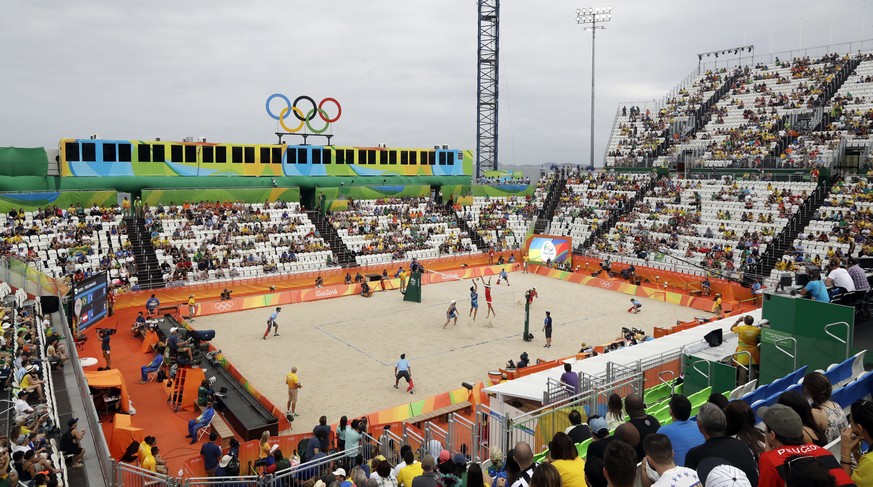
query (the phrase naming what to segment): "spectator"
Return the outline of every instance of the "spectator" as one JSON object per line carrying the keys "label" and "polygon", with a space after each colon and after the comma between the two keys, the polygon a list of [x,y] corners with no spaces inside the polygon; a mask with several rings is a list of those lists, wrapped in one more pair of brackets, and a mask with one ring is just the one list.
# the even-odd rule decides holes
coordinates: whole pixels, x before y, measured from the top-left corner
{"label": "spectator", "polygon": [[606,415],[607,427],[611,431],[618,427],[618,425],[624,423],[624,414],[621,396],[615,393],[614,393],[609,396],[607,404],[607,411]]}
{"label": "spectator", "polygon": [[530,480],[533,473],[538,464],[534,461],[533,454],[530,445],[525,442],[518,442],[514,449],[514,458],[519,468],[519,478],[513,482],[510,487],[529,487]]}
{"label": "spectator", "polygon": [[835,259],[830,262],[830,270],[825,281],[826,286],[829,288],[829,292],[831,299],[840,294],[851,292],[855,291],[854,283],[851,276],[847,270],[842,267],[842,263],[839,259]]}
{"label": "spectator", "polygon": [[273,453],[274,462],[276,466],[275,472],[280,472],[291,468],[291,464],[290,460],[284,457],[282,452],[280,449],[276,449]]}
{"label": "spectator", "polygon": [[[868,453],[862,454],[860,450],[860,445],[862,441],[868,445],[873,444],[873,409],[873,403],[864,400],[860,400],[853,403],[850,407],[851,418],[850,426],[842,431],[840,443],[841,457],[840,462],[842,467],[847,474],[851,474],[853,481],[860,486],[870,485],[873,480],[873,461]],[[856,461],[856,465],[851,462],[852,455]]]}
{"label": "spectator", "polygon": [[[555,467],[553,463],[543,463],[536,468],[531,478],[530,485],[532,487],[565,487],[569,484],[566,484],[557,467]],[[582,486],[585,486],[584,475],[583,477],[580,471],[577,476],[582,476]]]}
{"label": "spectator", "polygon": [[800,291],[800,293],[803,297],[809,295],[812,300],[826,303],[831,302],[825,284],[821,279],[821,273],[819,269],[815,268],[808,271],[809,282]]}
{"label": "spectator", "polygon": [[[653,486],[658,487],[692,487],[701,485],[695,470],[680,466],[677,466],[674,460],[674,453],[670,439],[665,435],[656,433],[648,436],[643,442],[646,455],[643,461],[641,482],[643,487]],[[655,475],[651,475],[654,470]]]}
{"label": "spectator", "polygon": [[233,458],[230,454],[222,456],[214,472],[214,477],[224,477],[229,476],[227,469],[228,465],[229,465]]}
{"label": "spectator", "polygon": [[398,482],[397,478],[393,472],[391,464],[386,459],[379,462],[370,478],[378,480],[378,487],[398,487]]}
{"label": "spectator", "polygon": [[678,394],[674,394],[669,401],[669,412],[674,421],[658,429],[658,433],[666,436],[669,440],[673,450],[672,460],[677,465],[685,465],[685,458],[687,453],[690,449],[703,443],[705,440],[696,423],[689,420],[692,408],[690,401],[685,396]]}
{"label": "spectator", "polygon": [[570,421],[570,425],[564,432],[569,435],[570,438],[574,444],[582,443],[584,441],[592,437],[591,431],[588,425],[584,424],[582,416],[579,411],[574,409],[568,415],[568,420]]}
{"label": "spectator", "polygon": [[789,407],[795,411],[799,416],[803,424],[803,437],[804,443],[812,443],[824,447],[827,443],[824,431],[813,418],[811,409],[806,399],[800,392],[794,391],[783,392],[779,397],[778,403]]}
{"label": "spectator", "polygon": [[326,453],[330,451],[330,441],[331,429],[329,425],[327,425],[327,420],[326,416],[321,416],[319,419],[319,424],[313,428],[313,433],[318,439],[320,443],[320,450]]}
{"label": "spectator", "polygon": [[335,482],[331,484],[331,487],[352,487],[353,483],[346,479],[347,475],[344,468],[338,468],[331,473],[335,477]]}
{"label": "spectator", "polygon": [[797,456],[814,458],[822,463],[835,479],[838,486],[853,485],[852,479],[830,452],[816,445],[804,442],[804,426],[799,415],[790,407],[780,404],[769,407],[760,407],[758,413],[765,425],[765,431],[768,450],[761,454],[759,463],[760,473],[759,487],[781,487],[785,485],[787,470],[786,465],[790,457]]}
{"label": "spectator", "polygon": [[[397,476],[398,485],[404,487],[411,487],[414,479],[423,473],[423,465],[419,462],[415,461],[413,451],[410,449],[404,451],[403,458],[405,465]],[[433,461],[433,457],[431,457],[431,461]]]}
{"label": "spectator", "polygon": [[723,458],[715,457],[710,457],[702,461],[698,467],[696,472],[698,477],[704,485],[717,486],[723,485],[737,487],[755,487],[749,480],[743,471],[731,465]]}
{"label": "spectator", "polygon": [[[361,448],[365,422],[360,419],[356,419],[351,422],[351,427],[346,433],[346,453],[345,455],[346,461],[351,468],[361,463],[363,457]],[[401,478],[398,474],[398,480]],[[411,477],[410,479],[410,483],[407,487],[411,484]]]}
{"label": "spectator", "polygon": [[660,427],[659,421],[652,416],[647,414],[645,410],[645,405],[640,395],[635,393],[626,395],[624,405],[627,412],[630,418],[629,423],[635,427],[639,433],[640,440],[635,446],[638,456],[638,461],[642,461],[645,454],[642,445],[643,440],[650,434],[656,433]]}
{"label": "spectator", "polygon": [[632,487],[635,481],[637,470],[637,466],[636,453],[633,447],[622,441],[615,441],[608,446],[603,457],[604,475],[607,480],[609,487]]}
{"label": "spectator", "polygon": [[832,387],[828,377],[819,372],[810,372],[804,378],[802,384],[803,395],[812,401],[812,416],[825,433],[827,444],[840,437],[840,432],[848,426],[848,422],[842,408],[838,404],[831,400]]}
{"label": "spectator", "polygon": [[870,291],[870,285],[868,281],[864,270],[858,265],[858,261],[853,257],[849,257],[849,265],[848,272],[853,282],[856,291]]}
{"label": "spectator", "polygon": [[726,435],[740,440],[748,446],[757,460],[765,448],[765,439],[762,430],[755,427],[756,423],[756,419],[755,414],[746,402],[741,400],[736,400],[730,402],[724,409],[726,420]]}
{"label": "spectator", "polygon": [[588,446],[586,451],[585,472],[588,482],[591,487],[604,487],[608,484],[603,472],[603,457],[606,447],[616,438],[609,436],[606,419],[596,415],[589,417],[589,424],[592,434],[592,441]]}
{"label": "spectator", "polygon": [[725,436],[726,424],[725,413],[716,406],[710,403],[706,403],[701,406],[697,416],[698,426],[706,441],[702,444],[689,450],[686,456],[685,467],[696,470],[700,462],[708,457],[717,457],[724,458],[729,464],[743,471],[752,485],[756,485],[758,481],[758,470],[754,456],[748,446],[740,440]]}
{"label": "spectator", "polygon": [[83,466],[82,462],[85,452],[80,443],[86,432],[84,429],[76,429],[78,420],[77,418],[68,419],[68,430],[62,436],[60,442],[59,449],[66,454],[73,456],[71,463],[72,468]]}
{"label": "spectator", "polygon": [[396,464],[392,470],[392,474],[397,478],[399,478],[400,471],[407,466],[406,460],[406,456],[405,451],[412,451],[411,447],[407,444],[401,446],[399,454],[400,462]]}
{"label": "spectator", "polygon": [[729,402],[727,398],[721,393],[712,393],[708,398],[708,402],[715,405],[722,410],[727,406]]}
{"label": "spectator", "polygon": [[549,458],[552,466],[556,469],[559,474],[559,480],[558,485],[562,487],[587,487],[584,473],[585,469],[585,462],[579,457],[575,444],[567,434],[562,432],[557,432],[554,436],[552,440],[549,444]]}
{"label": "spectator", "polygon": [[200,453],[204,461],[204,467],[208,476],[212,477],[215,476],[215,471],[222,456],[221,448],[217,443],[218,439],[218,435],[216,431],[211,431],[209,437],[209,442],[204,444],[201,448]]}
{"label": "spectator", "polygon": [[413,478],[411,485],[413,487],[436,487],[436,475],[434,471],[435,462],[433,456],[429,455],[425,455],[420,463],[422,470],[421,474]]}

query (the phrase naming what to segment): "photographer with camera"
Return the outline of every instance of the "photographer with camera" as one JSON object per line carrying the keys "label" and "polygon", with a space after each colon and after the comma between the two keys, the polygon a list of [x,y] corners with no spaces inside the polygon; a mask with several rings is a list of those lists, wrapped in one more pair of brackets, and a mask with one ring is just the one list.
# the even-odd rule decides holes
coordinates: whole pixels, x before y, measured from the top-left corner
{"label": "photographer with camera", "polygon": [[111,359],[110,355],[111,347],[110,343],[111,337],[115,332],[115,329],[104,328],[100,328],[96,331],[101,342],[101,346],[103,357],[106,362],[106,368],[107,370],[111,368]]}

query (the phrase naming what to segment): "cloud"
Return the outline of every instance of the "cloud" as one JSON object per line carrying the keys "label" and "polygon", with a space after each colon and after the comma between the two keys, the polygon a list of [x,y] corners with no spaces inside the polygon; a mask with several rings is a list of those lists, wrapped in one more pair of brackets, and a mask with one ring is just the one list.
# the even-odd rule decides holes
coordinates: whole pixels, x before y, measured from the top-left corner
{"label": "cloud", "polygon": [[[0,145],[53,146],[60,137],[84,137],[98,131],[103,137],[180,139],[186,136],[204,136],[213,141],[261,143],[274,141],[275,124],[264,112],[264,99],[273,92],[338,98],[343,106],[343,117],[332,129],[337,144],[425,147],[442,143],[475,150],[477,2],[466,0],[339,0],[311,3],[254,1],[63,2],[11,2],[0,19],[0,103],[2,107]],[[754,43],[759,55],[770,51],[771,31],[775,50],[796,48],[800,39],[806,47],[828,44],[832,17],[834,43],[861,38],[865,4],[857,0],[836,3],[776,1],[772,2],[625,1],[613,4],[614,19],[596,37],[595,159],[603,155],[619,102],[660,99],[698,67],[696,53]],[[507,164],[589,161],[591,36],[574,22],[578,2],[555,0],[548,2],[502,2],[501,11],[500,161]]]}

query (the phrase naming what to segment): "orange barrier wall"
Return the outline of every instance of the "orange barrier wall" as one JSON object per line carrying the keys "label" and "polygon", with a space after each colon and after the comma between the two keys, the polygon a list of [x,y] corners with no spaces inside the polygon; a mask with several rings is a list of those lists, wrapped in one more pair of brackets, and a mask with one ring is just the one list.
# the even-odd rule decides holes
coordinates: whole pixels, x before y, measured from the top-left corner
{"label": "orange barrier wall", "polygon": [[[198,300],[218,299],[224,289],[232,290],[234,297],[256,294],[270,293],[272,287],[279,291],[294,289],[312,288],[316,277],[322,276],[325,286],[343,284],[345,273],[380,274],[384,268],[393,276],[399,266],[409,269],[409,261],[397,261],[389,264],[360,267],[349,269],[335,269],[283,275],[267,276],[256,278],[169,288],[156,290],[147,290],[118,294],[115,306],[116,310],[144,306],[145,301],[154,293],[163,304],[186,303],[190,294],[194,294]],[[426,269],[444,272],[488,265],[489,258],[486,253],[472,255],[450,256],[437,259],[420,260]],[[513,253],[518,261],[522,260],[520,251],[507,251],[500,253],[495,253],[494,262],[502,255],[507,261]],[[520,270],[520,262],[512,263],[512,270]]]}

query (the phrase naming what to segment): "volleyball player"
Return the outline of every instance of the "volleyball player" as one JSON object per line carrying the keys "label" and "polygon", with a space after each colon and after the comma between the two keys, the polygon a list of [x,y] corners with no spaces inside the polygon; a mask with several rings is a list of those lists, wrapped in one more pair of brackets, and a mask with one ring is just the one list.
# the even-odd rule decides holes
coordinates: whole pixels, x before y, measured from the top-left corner
{"label": "volleyball player", "polygon": [[496,318],[496,313],[493,308],[492,304],[491,289],[491,280],[490,276],[487,282],[483,279],[483,285],[485,289],[485,295],[486,303],[488,307],[488,311],[486,315],[486,320],[492,313]]}
{"label": "volleyball player", "polygon": [[471,303],[470,314],[475,322],[478,311],[478,289],[475,276],[472,280],[473,285],[470,289],[470,295]]}
{"label": "volleyball player", "polygon": [[444,330],[453,319],[454,321],[453,325],[456,326],[457,320],[458,315],[457,310],[456,300],[452,300],[448,308],[446,313],[447,317],[447,320],[443,327]]}

